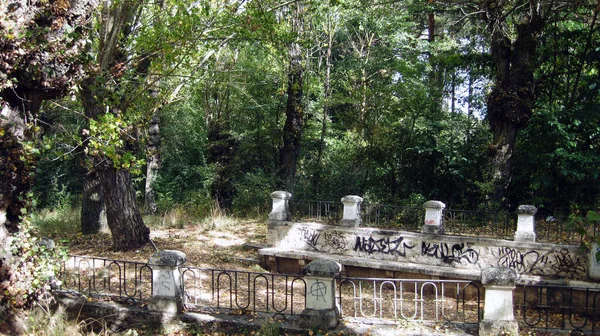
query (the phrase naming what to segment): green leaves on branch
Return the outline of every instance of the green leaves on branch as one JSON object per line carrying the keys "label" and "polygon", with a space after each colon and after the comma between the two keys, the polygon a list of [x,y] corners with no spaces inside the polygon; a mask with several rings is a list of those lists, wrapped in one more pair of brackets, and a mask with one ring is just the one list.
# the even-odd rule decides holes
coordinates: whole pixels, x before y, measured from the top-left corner
{"label": "green leaves on branch", "polygon": [[101,116],[96,120],[91,118],[89,124],[89,129],[82,130],[85,137],[87,135],[87,146],[85,149],[86,154],[108,160],[112,162],[115,168],[128,170],[135,174],[141,174],[141,168],[145,162],[144,159],[137,159],[130,151],[126,149],[127,143],[136,140],[131,134],[133,133],[133,127],[119,117],[113,114],[108,113]]}

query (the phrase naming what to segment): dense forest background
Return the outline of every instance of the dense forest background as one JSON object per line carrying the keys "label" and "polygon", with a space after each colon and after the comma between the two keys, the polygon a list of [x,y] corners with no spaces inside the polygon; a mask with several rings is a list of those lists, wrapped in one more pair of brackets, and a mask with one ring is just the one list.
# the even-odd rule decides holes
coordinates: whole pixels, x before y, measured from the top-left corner
{"label": "dense forest background", "polygon": [[[263,215],[268,212],[270,191],[289,190],[296,199],[338,200],[345,195],[358,194],[371,203],[418,205],[429,199],[441,200],[451,208],[513,210],[520,204],[534,204],[545,215],[566,215],[575,210],[595,208],[598,202],[600,150],[600,107],[599,90],[600,36],[597,25],[598,4],[593,2],[529,1],[369,1],[347,0],[275,2],[277,1],[140,1],[134,9],[127,36],[122,34],[114,62],[70,86],[63,98],[45,100],[40,109],[36,141],[40,144],[33,190],[37,208],[82,205],[87,174],[104,159],[132,173],[138,204],[145,204],[145,212],[163,214],[178,208],[203,216],[216,208],[237,215]],[[102,28],[95,28],[88,52],[91,64],[98,58]],[[97,112],[89,113],[92,95]],[[100,18],[92,24],[103,25]]]}

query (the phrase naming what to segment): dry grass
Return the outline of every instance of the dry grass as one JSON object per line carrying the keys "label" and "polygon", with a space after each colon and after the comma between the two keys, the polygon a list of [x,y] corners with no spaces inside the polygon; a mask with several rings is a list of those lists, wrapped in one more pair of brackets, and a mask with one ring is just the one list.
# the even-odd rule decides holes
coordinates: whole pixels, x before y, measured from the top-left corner
{"label": "dry grass", "polygon": [[[168,216],[160,225],[151,227],[151,239],[159,250],[178,250],[184,252],[187,256],[187,266],[248,270],[251,265],[247,259],[258,259],[258,255],[255,249],[247,247],[246,244],[259,245],[266,245],[267,226],[266,221],[254,220],[241,220],[225,217],[219,217],[198,222],[187,220],[182,224],[181,218],[177,219]],[[154,247],[150,244],[136,250],[115,252],[112,248],[112,239],[110,233],[102,233],[83,236],[77,232],[59,240],[68,248],[69,254],[82,255],[143,262],[147,262],[151,255],[155,253]]]}

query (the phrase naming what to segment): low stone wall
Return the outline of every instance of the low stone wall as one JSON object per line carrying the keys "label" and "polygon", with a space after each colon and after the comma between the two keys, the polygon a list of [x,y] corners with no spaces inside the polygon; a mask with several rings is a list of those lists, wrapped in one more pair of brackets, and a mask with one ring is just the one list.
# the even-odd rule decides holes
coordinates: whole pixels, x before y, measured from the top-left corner
{"label": "low stone wall", "polygon": [[272,247],[258,251],[263,255],[291,258],[295,255],[300,259],[312,259],[322,254],[343,264],[348,262],[352,265],[365,267],[395,270],[401,269],[410,272],[461,278],[479,279],[481,270],[488,267],[509,267],[519,274],[519,283],[538,282],[547,279],[565,279],[588,280],[588,255],[575,246],[522,242],[474,237],[422,234],[370,228],[350,228],[311,223],[280,222],[269,223],[269,241]]}

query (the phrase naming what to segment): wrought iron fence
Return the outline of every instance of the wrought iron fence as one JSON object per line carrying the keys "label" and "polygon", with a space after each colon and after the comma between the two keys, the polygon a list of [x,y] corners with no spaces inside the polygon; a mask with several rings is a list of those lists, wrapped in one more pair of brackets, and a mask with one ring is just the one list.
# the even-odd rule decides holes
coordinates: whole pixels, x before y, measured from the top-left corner
{"label": "wrought iron fence", "polygon": [[93,296],[110,298],[114,300],[139,301],[146,301],[152,296],[152,268],[146,263],[85,256],[78,256],[70,255],[66,260],[61,263],[58,278],[60,282],[59,290],[74,290],[80,293],[87,294]]}
{"label": "wrought iron fence", "polygon": [[516,218],[514,215],[504,212],[471,211],[467,210],[445,209],[443,213],[443,223],[446,234],[453,235],[460,235],[477,236],[501,239],[513,239],[516,228]]}
{"label": "wrought iron fence", "polygon": [[563,243],[577,245],[587,239],[592,239],[600,236],[600,228],[599,223],[591,223],[581,222],[575,225],[574,221],[571,221],[567,218],[560,218],[548,217],[544,219],[537,219],[535,228],[536,234],[536,240],[540,242],[557,243]]}
{"label": "wrought iron fence", "polygon": [[219,308],[246,311],[267,312],[285,314],[299,314],[306,306],[306,284],[303,276],[228,270],[208,269],[193,267],[180,267],[184,297],[184,306],[190,310],[201,310],[207,308]]}
{"label": "wrought iron fence", "polygon": [[453,280],[428,280],[377,278],[343,278],[338,283],[337,299],[342,317],[372,318],[387,319],[405,319],[419,321],[439,321],[459,323],[479,323],[483,313],[483,289],[479,283],[469,281]]}
{"label": "wrought iron fence", "polygon": [[570,330],[570,335],[577,335],[600,334],[600,289],[538,285],[530,285],[518,289],[515,293],[515,314],[521,326],[531,329],[543,329],[547,331]]}
{"label": "wrought iron fence", "polygon": [[343,204],[340,202],[307,200],[297,200],[291,199],[289,204],[292,217],[295,221],[306,220],[321,222],[328,224],[334,224],[341,220],[343,211]]}
{"label": "wrought iron fence", "polygon": [[397,206],[363,203],[361,207],[362,213],[362,220],[363,226],[385,228],[400,230],[414,232],[420,232],[424,218],[425,211],[422,207],[402,206]]}

